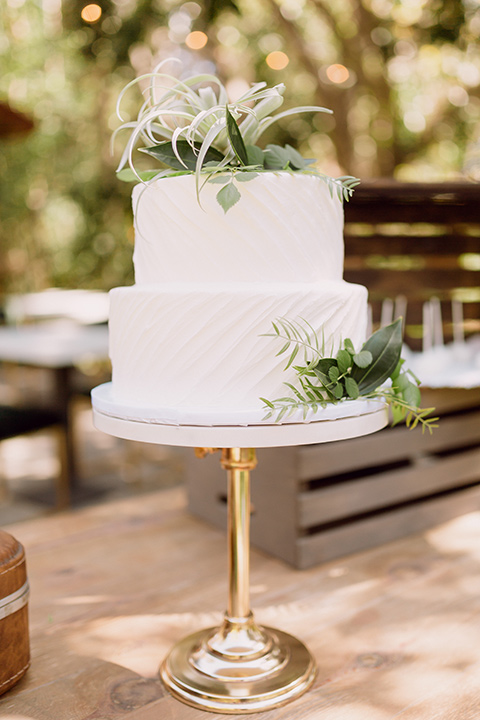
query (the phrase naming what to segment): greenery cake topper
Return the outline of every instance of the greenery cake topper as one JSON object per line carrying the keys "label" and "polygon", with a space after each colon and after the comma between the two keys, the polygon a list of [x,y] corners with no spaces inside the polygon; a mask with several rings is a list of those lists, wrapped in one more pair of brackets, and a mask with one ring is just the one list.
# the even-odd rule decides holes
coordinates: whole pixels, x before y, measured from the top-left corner
{"label": "greenery cake topper", "polygon": [[[293,366],[297,374],[298,387],[285,383],[293,395],[272,400],[260,398],[265,404],[266,414],[264,421],[273,418],[276,423],[301,409],[305,420],[309,411],[317,412],[320,407],[350,399],[362,399],[382,400],[390,406],[394,424],[403,421],[412,429],[419,424],[431,433],[438,418],[429,416],[434,408],[420,409],[420,382],[411,371],[403,367],[405,361],[401,358],[402,342],[402,318],[378,330],[367,339],[360,351],[356,352],[351,340],[347,339],[334,357],[326,356],[325,344],[306,320],[295,321],[280,317],[273,325],[273,332],[265,335],[284,341],[276,356],[291,351],[285,370]],[[299,353],[303,353],[304,365],[293,365]]]}
{"label": "greenery cake topper", "polygon": [[[264,82],[256,83],[236,101],[230,101],[224,86],[216,76],[209,74],[199,74],[182,80],[161,71],[169,59],[159,64],[153,72],[135,79],[124,88],[118,99],[117,114],[123,124],[115,131],[112,142],[119,131],[129,130],[130,134],[117,171],[118,178],[125,181],[140,181],[147,184],[156,179],[173,177],[185,174],[195,174],[197,199],[203,184],[209,182],[223,185],[215,197],[226,213],[242,196],[236,182],[246,182],[265,172],[287,171],[318,176],[326,182],[332,194],[336,191],[339,198],[348,200],[359,180],[350,176],[332,178],[311,167],[315,160],[303,158],[299,152],[287,143],[284,147],[268,143],[264,149],[257,144],[263,134],[272,124],[285,117],[302,112],[316,112],[333,113],[329,109],[318,106],[302,106],[275,113],[284,101],[285,87],[282,83],[270,88]],[[148,86],[144,92],[145,98],[136,120],[123,122],[121,107],[125,94],[132,86],[148,80]],[[137,170],[132,157],[139,142],[145,145],[138,149],[161,163],[161,169]]]}

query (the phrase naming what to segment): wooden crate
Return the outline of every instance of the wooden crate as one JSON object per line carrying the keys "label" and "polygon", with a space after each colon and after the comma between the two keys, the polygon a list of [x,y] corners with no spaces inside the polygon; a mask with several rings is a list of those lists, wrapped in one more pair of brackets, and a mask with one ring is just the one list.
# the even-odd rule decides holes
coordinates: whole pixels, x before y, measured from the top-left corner
{"label": "wooden crate", "polygon": [[[425,403],[435,404],[442,417],[440,425],[431,436],[418,430],[410,431],[403,426],[390,427],[372,435],[344,441],[307,446],[258,450],[258,465],[252,474],[252,502],[251,537],[252,545],[301,569],[415,533],[480,507],[480,389],[474,390],[441,390],[424,392]],[[218,527],[226,528],[226,475],[216,454],[199,460],[192,453],[185,464],[190,512]]]}

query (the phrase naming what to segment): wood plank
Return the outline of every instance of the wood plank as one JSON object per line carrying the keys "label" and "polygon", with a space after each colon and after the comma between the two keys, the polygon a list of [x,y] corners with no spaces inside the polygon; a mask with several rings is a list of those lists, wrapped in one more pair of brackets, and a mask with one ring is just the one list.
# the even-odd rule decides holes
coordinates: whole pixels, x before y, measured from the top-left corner
{"label": "wood plank", "polygon": [[[32,586],[31,609],[35,621],[32,629],[33,665],[23,682],[0,699],[0,717],[47,720],[203,720],[205,713],[179,703],[164,692],[157,679],[158,661],[182,634],[220,621],[226,584],[223,534],[193,520],[184,512],[185,495],[177,489],[111,504],[101,512],[91,509],[14,526],[8,530],[25,542]],[[473,718],[478,689],[480,633],[480,513],[473,513],[427,534],[401,540],[301,573],[263,554],[252,552],[252,603],[258,621],[295,634],[307,643],[318,662],[319,672],[312,690],[294,703],[263,714],[266,720],[415,720]],[[61,623],[56,613],[62,607]],[[219,720],[232,716],[217,714]]]}
{"label": "wood plank", "polygon": [[[428,273],[432,270],[451,273],[452,268],[459,268],[462,274],[466,271],[462,267],[462,261],[461,254],[429,255],[410,253],[406,247],[402,253],[394,254],[385,247],[382,254],[351,255],[346,256],[344,262],[344,269],[346,273],[371,269],[382,272],[386,271],[391,272],[421,272]],[[476,242],[478,247],[478,239]]]}
{"label": "wood plank", "polygon": [[77,673],[53,675],[50,682],[36,688],[33,708],[30,693],[9,694],[5,696],[5,701],[0,703],[3,718],[10,711],[14,712],[16,717],[23,716],[31,718],[33,711],[35,720],[75,720],[79,718],[88,718],[88,720],[104,720],[108,718],[130,718],[132,710],[143,709],[166,695],[166,691],[159,680],[140,676],[121,666],[92,659],[79,668]]}
{"label": "wood plank", "polygon": [[[426,262],[447,255],[457,266],[459,256],[463,253],[478,253],[479,238],[457,233],[443,226],[431,225],[431,234],[380,234],[376,231],[375,226],[370,226],[368,234],[355,233],[355,227],[346,225],[344,234],[345,246],[345,258],[347,266],[354,260],[363,260],[371,255],[384,256],[400,256],[404,255],[425,257]],[[411,233],[411,225],[407,225]],[[435,234],[437,227],[439,232]]]}
{"label": "wood plank", "polygon": [[410,222],[441,222],[453,224],[478,223],[478,208],[480,193],[476,183],[461,182],[457,183],[403,183],[384,179],[376,181],[364,181],[356,190],[350,202],[345,205],[345,216],[347,221],[364,222],[393,222],[397,221]]}
{"label": "wood plank", "polygon": [[421,289],[427,298],[437,294],[447,298],[454,288],[478,288],[478,273],[474,271],[453,269],[419,268],[408,265],[401,269],[389,268],[376,268],[366,267],[359,270],[345,268],[344,279],[348,282],[365,285],[369,291],[381,291],[384,297],[393,297],[402,293],[407,296],[412,295],[419,297]]}
{"label": "wood plank", "polygon": [[387,514],[389,506],[428,497],[444,491],[463,487],[469,483],[476,482],[480,483],[480,448],[436,460],[429,458],[410,467],[341,483],[317,490],[298,493],[298,522],[300,528],[306,529],[344,518],[354,518],[355,515],[382,508]]}
{"label": "wood plank", "polygon": [[299,538],[297,542],[298,551],[297,560],[297,568],[309,568],[318,563],[330,561],[341,556],[371,548],[380,543],[386,543],[425,530],[454,517],[476,509],[480,507],[480,487],[475,487],[444,497],[436,498],[404,508],[396,510],[321,532],[315,535]]}
{"label": "wood plank", "polygon": [[[185,511],[185,495],[177,489],[107,505],[102,511],[90,509],[13,526],[8,530],[25,542],[32,586],[31,609],[34,622],[32,629],[33,665],[23,682],[0,699],[0,717],[34,720],[164,720],[203,720],[205,713],[179,703],[165,693],[157,679],[158,662],[174,641],[185,633],[220,621],[226,587],[226,563],[223,534],[191,519]],[[252,552],[252,603],[258,621],[297,635],[308,644],[320,669],[313,689],[296,702],[263,714],[266,720],[432,720],[434,715],[442,720],[466,719],[477,697],[480,637],[480,513],[473,513],[425,535],[401,540],[301,573],[261,553]],[[219,720],[232,716],[217,714]]]}

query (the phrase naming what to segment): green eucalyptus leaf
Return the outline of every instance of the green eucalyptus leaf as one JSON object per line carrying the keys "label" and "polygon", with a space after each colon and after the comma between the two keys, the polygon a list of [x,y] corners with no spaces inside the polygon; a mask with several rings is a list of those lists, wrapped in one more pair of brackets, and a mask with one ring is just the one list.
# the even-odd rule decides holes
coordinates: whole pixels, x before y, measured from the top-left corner
{"label": "green eucalyptus leaf", "polygon": [[272,144],[268,144],[264,152],[265,156],[265,168],[275,170],[280,170],[286,168],[289,164],[290,160],[288,152],[280,146]]}
{"label": "green eucalyptus leaf", "polygon": [[410,406],[416,408],[420,408],[421,398],[421,394],[419,388],[414,383],[409,382],[408,386],[402,391],[402,396],[405,402]]}
{"label": "green eucalyptus leaf", "polygon": [[248,160],[248,164],[254,166],[259,166],[263,167],[265,159],[264,153],[262,149],[257,146],[253,145],[247,145],[246,148],[247,156]]}
{"label": "green eucalyptus leaf", "polygon": [[[197,162],[197,154],[189,143],[184,140],[178,140],[176,144],[178,153],[185,164],[183,165],[175,154],[171,141],[166,141],[154,146],[147,148],[141,148],[141,151],[154,157],[170,167],[182,170],[186,169],[195,171]],[[223,154],[211,146],[207,152],[203,162],[220,162],[224,158]],[[195,150],[199,152],[201,145],[195,143]]]}
{"label": "green eucalyptus leaf", "polygon": [[394,389],[399,391],[400,395],[407,404],[413,407],[419,407],[421,400],[421,394],[418,386],[414,384],[410,381],[405,373],[401,373],[394,381]]}
{"label": "green eucalyptus leaf", "polygon": [[274,407],[275,407],[273,403],[267,399],[262,397],[259,398],[259,399],[266,404],[269,408],[274,409]]}
{"label": "green eucalyptus leaf", "polygon": [[344,350],[339,350],[336,357],[337,363],[341,374],[346,373],[350,367],[352,363],[351,357],[348,351]]}
{"label": "green eucalyptus leaf", "polygon": [[254,179],[256,177],[258,177],[258,173],[249,171],[248,172],[242,171],[240,172],[236,172],[235,175],[235,179],[240,182],[247,182]]}
{"label": "green eucalyptus leaf", "polygon": [[367,350],[363,350],[358,353],[354,354],[353,361],[356,366],[360,368],[365,368],[369,366],[373,361],[373,357],[371,352]]}
{"label": "green eucalyptus leaf", "polygon": [[299,345],[296,345],[291,355],[285,368],[283,369],[287,370],[293,363],[300,349]]}
{"label": "green eucalyptus leaf", "polygon": [[345,388],[348,395],[351,399],[357,399],[359,396],[359,389],[357,384],[354,379],[350,377],[345,377]]}
{"label": "green eucalyptus leaf", "polygon": [[225,186],[217,193],[216,198],[225,213],[232,207],[237,203],[241,196],[237,188],[231,183]]}
{"label": "green eucalyptus leaf", "polygon": [[337,381],[340,374],[340,371],[338,366],[334,365],[332,366],[331,366],[328,372],[328,376],[329,378],[332,382],[336,382]]}
{"label": "green eucalyptus leaf", "polygon": [[209,183],[218,184],[226,184],[226,183],[231,181],[231,174],[215,174],[210,176],[208,180]]}
{"label": "green eucalyptus leaf", "polygon": [[344,393],[344,388],[342,383],[340,382],[339,382],[334,386],[333,391],[334,396],[338,399],[341,399]]}
{"label": "green eucalyptus leaf", "polygon": [[235,119],[228,109],[228,105],[225,106],[226,114],[226,125],[228,137],[235,155],[240,163],[245,166],[249,164],[249,160],[246,148],[238,125]]}
{"label": "green eucalyptus leaf", "polygon": [[394,387],[395,388],[399,390],[401,392],[407,388],[410,383],[409,379],[408,378],[405,373],[399,373],[395,378],[393,383]]}
{"label": "green eucalyptus leaf", "polygon": [[377,389],[395,370],[402,350],[402,337],[401,320],[400,318],[392,324],[382,328],[373,334],[362,347],[362,351],[369,351],[372,355],[372,363],[366,368],[354,366],[351,373],[352,378],[357,382],[361,396],[365,395]]}
{"label": "green eucalyptus leaf", "polygon": [[399,377],[401,370],[402,367],[405,362],[404,358],[400,358],[394,371],[391,375],[390,378],[391,376],[392,381],[394,381]]}
{"label": "green eucalyptus leaf", "polygon": [[403,421],[407,412],[406,408],[395,403],[393,403],[390,408],[392,415],[392,421],[393,426]]}
{"label": "green eucalyptus leaf", "polygon": [[352,355],[356,354],[355,353],[355,349],[351,339],[347,338],[346,338],[344,342],[344,346],[347,351]]}
{"label": "green eucalyptus leaf", "polygon": [[313,372],[318,379],[324,384],[329,384],[329,372],[332,367],[336,366],[336,360],[332,358],[321,358],[314,368],[313,367]]}
{"label": "green eucalyptus leaf", "polygon": [[291,167],[298,170],[302,169],[313,161],[306,161],[298,151],[290,145],[286,144],[284,149],[286,150],[289,160]]}
{"label": "green eucalyptus leaf", "polygon": [[278,356],[286,352],[290,346],[290,341],[287,341],[283,346],[277,353],[276,356]]}

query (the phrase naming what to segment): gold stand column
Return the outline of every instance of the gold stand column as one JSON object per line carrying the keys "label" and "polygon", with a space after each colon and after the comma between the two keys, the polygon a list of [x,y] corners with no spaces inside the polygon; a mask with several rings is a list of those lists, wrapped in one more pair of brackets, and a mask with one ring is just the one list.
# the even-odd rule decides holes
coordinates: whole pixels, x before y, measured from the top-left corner
{"label": "gold stand column", "polygon": [[228,472],[228,529],[229,593],[227,609],[222,626],[199,631],[181,640],[172,650],[160,668],[161,678],[171,693],[179,700],[206,711],[235,714],[258,712],[282,705],[296,698],[309,688],[315,677],[315,663],[308,650],[298,639],[279,630],[257,625],[249,606],[249,578],[250,472],[256,465],[255,449],[232,448],[222,450],[222,465]]}

